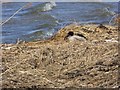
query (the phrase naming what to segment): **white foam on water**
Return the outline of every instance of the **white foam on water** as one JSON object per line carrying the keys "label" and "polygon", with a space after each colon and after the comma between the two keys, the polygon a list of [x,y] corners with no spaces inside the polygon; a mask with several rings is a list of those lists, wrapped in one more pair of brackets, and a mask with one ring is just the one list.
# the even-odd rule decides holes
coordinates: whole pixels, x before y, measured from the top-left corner
{"label": "white foam on water", "polygon": [[30,34],[41,31],[39,30],[33,30],[35,31],[30,31],[26,34]]}
{"label": "white foam on water", "polygon": [[49,2],[54,6],[56,6],[56,3],[53,1]]}
{"label": "white foam on water", "polygon": [[55,29],[50,29],[52,30],[44,32],[46,33],[46,34],[44,38],[47,38],[48,36],[48,38],[52,36],[53,36],[53,35],[55,31]]}
{"label": "white foam on water", "polygon": [[56,3],[54,2],[49,2],[48,4],[47,2],[43,8],[43,11],[47,11],[52,10],[52,8],[56,6]]}

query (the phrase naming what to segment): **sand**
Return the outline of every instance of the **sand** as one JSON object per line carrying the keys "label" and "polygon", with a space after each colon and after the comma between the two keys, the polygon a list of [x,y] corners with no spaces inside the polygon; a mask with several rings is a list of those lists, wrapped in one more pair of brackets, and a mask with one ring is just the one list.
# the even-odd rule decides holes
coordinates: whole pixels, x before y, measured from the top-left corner
{"label": "sand", "polygon": [[[102,87],[107,88],[117,88],[119,87],[118,72],[118,67],[120,63],[118,53],[118,27],[114,26],[104,25],[106,27],[102,27],[98,25],[93,24],[83,25],[79,25],[71,24],[59,30],[54,36],[47,40],[42,41],[28,42],[19,42],[15,44],[1,44],[2,54],[2,87],[5,88],[68,88],[66,87],[73,88],[98,88]],[[74,41],[70,42],[69,40],[64,40],[65,35],[66,36],[69,31],[73,31],[75,33],[80,33],[84,35],[87,39],[86,41]]]}

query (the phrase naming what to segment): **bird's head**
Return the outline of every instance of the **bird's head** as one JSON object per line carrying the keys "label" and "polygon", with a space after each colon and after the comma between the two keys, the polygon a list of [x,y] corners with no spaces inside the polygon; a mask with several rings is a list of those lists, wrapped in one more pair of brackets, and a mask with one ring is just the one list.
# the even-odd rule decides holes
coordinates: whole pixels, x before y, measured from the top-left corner
{"label": "bird's head", "polygon": [[68,36],[73,36],[74,34],[71,30],[69,33],[68,31]]}

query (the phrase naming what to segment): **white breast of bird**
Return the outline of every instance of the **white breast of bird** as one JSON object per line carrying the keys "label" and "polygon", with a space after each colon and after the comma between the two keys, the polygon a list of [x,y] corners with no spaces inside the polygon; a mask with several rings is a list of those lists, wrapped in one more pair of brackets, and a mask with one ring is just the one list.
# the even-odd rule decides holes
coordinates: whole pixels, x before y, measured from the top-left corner
{"label": "white breast of bird", "polygon": [[74,35],[69,37],[69,41],[85,41],[87,40],[83,37],[77,36],[78,35]]}

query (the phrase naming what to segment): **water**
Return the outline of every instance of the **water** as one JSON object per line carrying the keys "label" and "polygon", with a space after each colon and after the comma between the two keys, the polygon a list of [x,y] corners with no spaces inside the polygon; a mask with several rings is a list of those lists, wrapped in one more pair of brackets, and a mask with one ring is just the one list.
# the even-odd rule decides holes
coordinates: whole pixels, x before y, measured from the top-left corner
{"label": "water", "polygon": [[[42,3],[38,2],[40,3],[32,3],[30,6],[26,7],[23,9],[18,13],[10,20],[2,26],[2,43],[16,43],[16,41],[18,38],[26,41],[32,41],[41,40],[49,38],[54,34],[62,27],[63,27],[68,24],[76,22],[80,24],[93,23],[97,23],[97,24],[101,23],[108,24],[113,15],[118,12],[118,4],[116,3],[108,3],[104,2],[98,3],[88,3],[78,2],[80,3],[74,2],[75,3],[70,2],[66,2],[62,3],[63,2],[51,3]],[[2,6],[2,17],[3,21],[4,21],[8,18],[15,12],[24,5],[28,3],[17,3],[13,2],[15,3],[4,3]]]}

